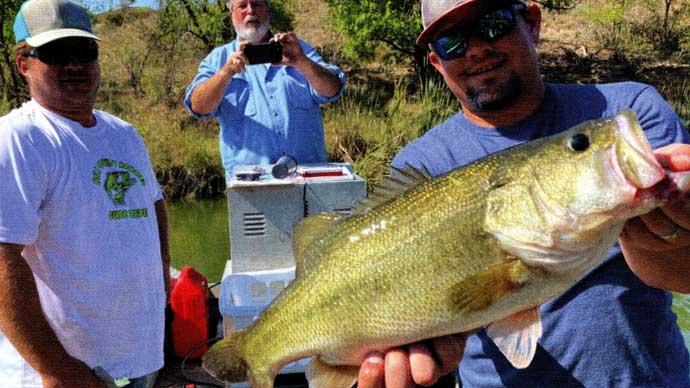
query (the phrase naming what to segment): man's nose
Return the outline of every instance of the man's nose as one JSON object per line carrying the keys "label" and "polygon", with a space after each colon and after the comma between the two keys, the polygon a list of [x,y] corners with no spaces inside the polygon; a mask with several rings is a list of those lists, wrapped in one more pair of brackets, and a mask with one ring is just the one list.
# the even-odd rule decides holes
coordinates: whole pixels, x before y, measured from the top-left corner
{"label": "man's nose", "polygon": [[486,40],[482,39],[474,34],[469,38],[468,44],[467,51],[466,49],[465,57],[469,59],[482,57],[491,47],[491,42],[487,42]]}
{"label": "man's nose", "polygon": [[86,62],[75,60],[70,60],[62,66],[64,70],[70,71],[73,73],[79,73],[86,74],[92,72],[92,66],[98,66],[97,60],[90,62]]}
{"label": "man's nose", "polygon": [[65,67],[63,68],[70,70],[82,70],[85,66],[87,64],[78,61],[76,60],[70,60],[62,66]]}

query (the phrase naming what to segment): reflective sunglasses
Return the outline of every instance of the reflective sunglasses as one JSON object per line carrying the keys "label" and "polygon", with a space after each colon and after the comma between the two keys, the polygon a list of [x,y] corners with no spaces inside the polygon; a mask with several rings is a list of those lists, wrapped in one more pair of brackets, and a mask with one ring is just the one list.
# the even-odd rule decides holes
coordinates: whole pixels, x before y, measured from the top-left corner
{"label": "reflective sunglasses", "polygon": [[76,45],[72,42],[67,44],[58,41],[38,47],[32,48],[28,55],[37,59],[46,64],[51,65],[82,64],[90,63],[96,61],[99,53],[97,44],[93,41],[89,40],[88,44],[82,45]]}
{"label": "reflective sunglasses", "polygon": [[509,7],[503,8],[492,11],[480,16],[477,22],[469,26],[465,25],[453,28],[445,32],[443,36],[437,39],[430,44],[432,50],[443,60],[451,60],[463,56],[466,52],[469,46],[469,41],[472,36],[476,36],[483,40],[488,42],[496,40],[510,33],[515,27],[517,23],[516,14],[526,8],[523,3],[516,3]]}

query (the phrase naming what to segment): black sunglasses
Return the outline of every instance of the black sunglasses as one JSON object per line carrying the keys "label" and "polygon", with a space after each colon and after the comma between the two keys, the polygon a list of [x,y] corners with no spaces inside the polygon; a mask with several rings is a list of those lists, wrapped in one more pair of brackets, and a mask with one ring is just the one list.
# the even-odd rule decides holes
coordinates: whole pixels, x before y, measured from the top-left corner
{"label": "black sunglasses", "polygon": [[39,47],[32,48],[27,55],[36,58],[42,62],[49,65],[84,64],[90,63],[96,61],[99,53],[97,44],[90,39],[86,45],[65,44],[61,42],[50,43]]}
{"label": "black sunglasses", "polygon": [[517,19],[516,18],[517,13],[526,10],[525,4],[520,2],[508,7],[491,11],[479,17],[478,21],[468,27],[467,25],[459,26],[446,31],[442,36],[430,44],[433,51],[443,60],[451,60],[463,56],[466,52],[469,46],[470,37],[476,36],[485,41],[493,41],[508,34],[515,28]]}

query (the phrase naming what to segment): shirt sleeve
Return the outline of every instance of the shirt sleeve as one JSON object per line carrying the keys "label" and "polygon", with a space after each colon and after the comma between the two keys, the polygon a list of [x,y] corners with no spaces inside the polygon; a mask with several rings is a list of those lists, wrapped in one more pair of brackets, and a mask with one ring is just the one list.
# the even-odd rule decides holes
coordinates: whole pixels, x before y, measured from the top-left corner
{"label": "shirt sleeve", "polygon": [[36,240],[41,219],[40,208],[46,194],[48,175],[44,158],[46,152],[41,152],[35,145],[35,139],[29,133],[11,128],[7,120],[0,120],[0,183],[0,242],[24,245],[32,244]]}
{"label": "shirt sleeve", "polygon": [[644,130],[653,148],[657,148],[674,143],[690,143],[690,135],[673,109],[655,89],[651,86],[645,86],[632,103],[632,109],[637,113],[640,124]]}
{"label": "shirt sleeve", "polygon": [[313,86],[310,85],[310,90],[312,98],[319,104],[323,104],[336,101],[340,98],[345,88],[346,82],[346,77],[343,71],[337,66],[326,62],[313,47],[300,39],[300,44],[304,53],[309,59],[330,71],[338,77],[341,84],[340,88],[334,96],[328,97],[323,96],[316,91]]}
{"label": "shirt sleeve", "polygon": [[191,97],[193,92],[197,86],[206,81],[215,75],[225,61],[227,55],[227,46],[223,46],[215,49],[205,57],[198,67],[198,73],[186,89],[184,105],[188,112],[194,117],[199,119],[203,119],[211,117],[217,117],[219,113],[219,107],[210,113],[206,115],[199,114],[193,111],[191,105]]}

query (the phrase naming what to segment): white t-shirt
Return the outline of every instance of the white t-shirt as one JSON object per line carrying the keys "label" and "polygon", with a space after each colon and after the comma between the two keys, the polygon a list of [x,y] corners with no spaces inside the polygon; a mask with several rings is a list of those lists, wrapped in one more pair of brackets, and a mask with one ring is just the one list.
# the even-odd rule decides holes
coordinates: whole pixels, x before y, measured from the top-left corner
{"label": "white t-shirt", "polygon": [[[131,125],[105,112],[93,111],[97,124],[90,128],[46,110],[33,100],[0,119],[0,242],[26,245],[22,254],[33,271],[43,310],[49,323],[68,353],[92,367],[101,366],[113,377],[139,377],[161,368],[163,364],[164,311],[165,300],[159,239],[154,202],[162,198],[144,143]],[[0,379],[2,387],[40,387],[40,380],[0,333]]]}

